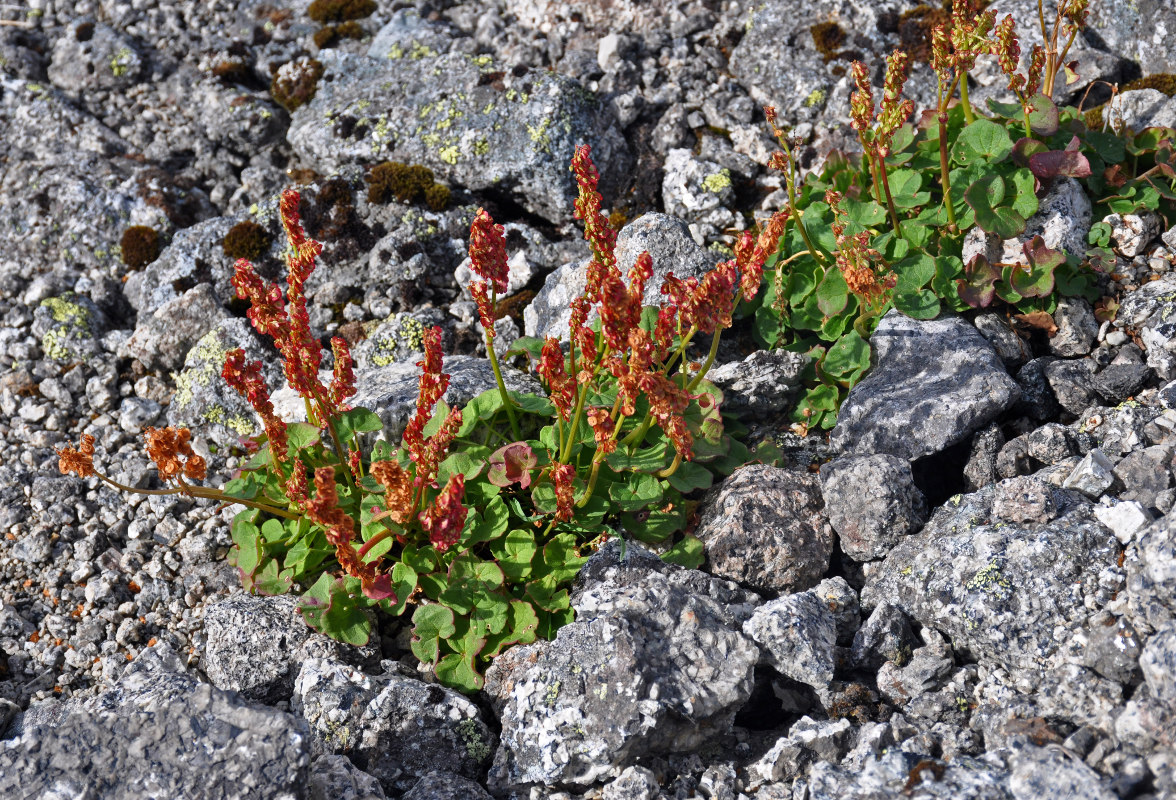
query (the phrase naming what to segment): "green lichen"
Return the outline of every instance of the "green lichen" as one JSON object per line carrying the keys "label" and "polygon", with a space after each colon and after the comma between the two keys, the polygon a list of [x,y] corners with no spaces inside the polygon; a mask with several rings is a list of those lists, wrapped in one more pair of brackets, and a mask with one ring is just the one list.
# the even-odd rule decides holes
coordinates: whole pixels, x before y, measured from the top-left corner
{"label": "green lichen", "polygon": [[827,96],[826,91],[818,88],[813,90],[806,98],[804,102],[806,107],[814,107],[823,103]]}
{"label": "green lichen", "polygon": [[471,56],[470,61],[472,64],[480,68],[490,66],[493,62],[493,58],[488,55],[482,55],[480,56]]}
{"label": "green lichen", "polygon": [[489,143],[485,138],[477,139],[474,144],[473,151],[475,155],[482,156],[487,155],[491,149]]}
{"label": "green lichen", "polygon": [[472,719],[464,719],[457,726],[458,733],[466,748],[467,753],[471,759],[478,763],[482,763],[490,758],[492,751],[489,745],[482,736],[476,721]]}
{"label": "green lichen", "polygon": [[550,708],[554,706],[559,694],[561,686],[561,682],[557,680],[552,684],[547,687],[544,699],[544,705]]}
{"label": "green lichen", "polygon": [[72,352],[63,341],[63,332],[54,328],[44,334],[41,341],[42,351],[51,359],[58,361],[64,361],[71,357]]}
{"label": "green lichen", "polygon": [[[177,388],[173,401],[178,409],[186,408],[194,399],[196,387],[206,388],[215,380],[219,380],[223,363],[229,348],[222,346],[217,331],[207,332],[196,344],[192,354],[196,362],[194,366],[171,375]],[[242,436],[250,435],[256,428],[255,422],[243,414],[230,414],[222,405],[213,404],[202,414],[203,420],[211,424],[219,424]]]}
{"label": "green lichen", "polygon": [[114,77],[121,77],[127,74],[131,68],[133,53],[129,48],[123,47],[118,50],[114,55],[110,63],[110,68]]}
{"label": "green lichen", "polygon": [[730,187],[732,183],[729,170],[724,168],[717,173],[708,176],[702,181],[703,188],[709,192],[717,194]]}
{"label": "green lichen", "polygon": [[[380,338],[375,345],[375,353],[372,358],[373,363],[378,366],[386,366],[396,361],[395,354],[400,346],[405,347],[411,351],[422,351],[425,328],[419,321],[411,317],[403,317],[398,320],[397,328],[391,332],[389,338]],[[392,337],[400,340],[399,345]]]}
{"label": "green lichen", "polygon": [[538,150],[545,152],[550,151],[550,138],[548,131],[551,122],[550,118],[545,118],[537,125],[525,124],[531,140]]}
{"label": "green lichen", "polygon": [[456,145],[450,145],[440,150],[438,156],[442,161],[450,165],[455,165],[459,162],[460,151]]}
{"label": "green lichen", "polygon": [[997,599],[1006,599],[1012,595],[1013,584],[1002,574],[999,566],[995,561],[991,561],[988,565],[975,574],[972,579],[965,584],[965,588],[972,591],[979,590],[984,592]]}
{"label": "green lichen", "polygon": [[48,308],[55,322],[73,325],[85,333],[89,333],[90,329],[89,325],[90,319],[89,311],[83,306],[69,301],[72,292],[62,296],[47,298],[41,301],[40,305]]}

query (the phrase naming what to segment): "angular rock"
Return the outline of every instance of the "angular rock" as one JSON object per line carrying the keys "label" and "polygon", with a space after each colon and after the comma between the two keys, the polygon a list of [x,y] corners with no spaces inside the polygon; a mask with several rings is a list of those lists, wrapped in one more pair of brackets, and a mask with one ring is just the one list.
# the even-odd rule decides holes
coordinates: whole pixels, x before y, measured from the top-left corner
{"label": "angular rock", "polygon": [[893,662],[900,667],[906,664],[918,642],[906,616],[900,609],[884,600],[875,608],[854,637],[851,652],[851,659],[856,666],[875,670],[885,662]]}
{"label": "angular rock", "polygon": [[1116,502],[1106,506],[1102,505],[1098,506],[1094,512],[1096,519],[1111,530],[1122,544],[1126,545],[1134,541],[1136,534],[1148,526],[1153,519],[1152,515],[1139,502]]}
{"label": "angular rock", "polygon": [[385,791],[404,791],[413,787],[419,779],[440,765],[466,778],[480,777],[496,746],[495,738],[481,718],[478,707],[459,693],[392,672],[369,676],[338,662],[316,658],[305,659],[295,682],[291,711],[310,724],[316,752],[345,754],[356,766],[378,779]]}
{"label": "angular rock", "polygon": [[402,800],[453,800],[457,798],[468,798],[468,800],[491,800],[491,796],[476,782],[449,772],[435,770],[423,776],[408,792],[403,795]]}
{"label": "angular rock", "polygon": [[878,692],[891,703],[901,708],[914,699],[940,688],[951,674],[954,663],[951,648],[941,635],[931,630],[924,629],[923,634],[926,644],[911,651],[909,660],[900,665],[894,661],[888,661],[881,666],[877,678]]}
{"label": "angular rock", "polygon": [[810,770],[807,789],[810,800],[873,800],[884,797],[950,797],[959,800],[1013,800],[1006,786],[1007,773],[996,764],[968,756],[957,756],[947,763],[919,753],[892,749],[879,758],[866,760],[860,769],[850,771],[827,762],[817,762]]}
{"label": "angular rock", "polygon": [[33,313],[32,334],[40,339],[42,351],[45,357],[60,362],[84,360],[94,356],[102,350],[100,342],[107,325],[106,317],[88,297],[78,295],[73,292],[67,292],[59,296],[42,299]]}
{"label": "angular rock", "polygon": [[1046,247],[1080,258],[1088,248],[1087,238],[1091,225],[1092,208],[1090,200],[1077,180],[1067,177],[1056,179],[1047,194],[1039,200],[1039,209],[1026,223],[1026,229],[1018,238],[1004,241],[1002,261],[1009,263],[1029,263],[1022,247],[1035,236],[1041,236]]}
{"label": "angular rock", "polygon": [[744,419],[778,415],[787,408],[801,386],[801,377],[808,360],[803,354],[781,351],[758,350],[741,361],[728,363],[712,367],[705,379],[717,385],[723,393],[722,409],[741,415]]}
{"label": "angular rock", "polygon": [[760,607],[743,626],[743,631],[763,649],[767,662],[784,676],[809,685],[818,690],[824,690],[832,679],[835,665],[836,623],[831,610],[811,591],[781,597]]}
{"label": "angular rock", "polygon": [[230,318],[209,284],[201,283],[173,300],[166,303],[149,315],[141,313],[136,329],[126,344],[126,351],[149,369],[173,370],[181,367],[191,348],[219,323]]}
{"label": "angular rock", "polygon": [[1137,331],[1146,351],[1148,365],[1164,380],[1176,379],[1176,275],[1168,274],[1155,281],[1149,282],[1122,297],[1120,310],[1116,318],[1116,324],[1130,327]]}
{"label": "angular rock", "polygon": [[1139,664],[1153,698],[1164,705],[1170,714],[1176,714],[1176,622],[1169,622],[1155,632],[1148,640],[1143,649]]}
{"label": "angular rock", "polygon": [[1137,535],[1136,558],[1126,563],[1128,574],[1127,588],[1129,607],[1135,622],[1142,627],[1156,629],[1176,616],[1176,521],[1169,515],[1159,519]]}
{"label": "angular rock", "polygon": [[1085,597],[1094,603],[1100,571],[1117,563],[1119,546],[1112,534],[1091,518],[1090,506],[1072,494],[1059,497],[1057,518],[1044,525],[1015,526],[993,520],[994,486],[954,500],[939,509],[920,533],[907,538],[893,550],[866,582],[861,601],[867,606],[889,601],[923,624],[949,636],[955,648],[970,653],[983,662],[1000,664],[1014,674],[1036,674],[1045,665],[1056,663],[1066,627],[1077,631],[1086,617]]}
{"label": "angular rock", "polygon": [[1157,445],[1129,453],[1114,466],[1114,474],[1125,488],[1120,494],[1120,499],[1128,501],[1133,500],[1148,508],[1155,508],[1157,496],[1170,487],[1172,482],[1173,447],[1165,445]]}
{"label": "angular rock", "polygon": [[1018,476],[1001,481],[995,488],[991,513],[994,518],[1018,525],[1029,523],[1045,523],[1055,518],[1058,510],[1052,489],[1038,476]]}
{"label": "angular rock", "polygon": [[1076,800],[1116,800],[1117,796],[1110,788],[1109,783],[1090,767],[1058,745],[1042,747],[1027,744],[1022,748],[1014,750],[1010,762],[1009,788],[1015,800],[1039,800],[1044,797],[1064,797]]}
{"label": "angular rock", "polygon": [[716,238],[727,229],[742,227],[743,220],[730,208],[734,205],[735,195],[730,171],[716,163],[696,158],[688,149],[672,149],[666,155],[662,188],[663,203],[667,213],[687,222],[695,242],[701,246]]}
{"label": "angular rock", "polygon": [[1063,482],[1063,488],[1077,490],[1093,500],[1097,500],[1114,484],[1115,478],[1113,471],[1115,466],[1099,448],[1095,448],[1084,457]]}
{"label": "angular rock", "polygon": [[1074,357],[1088,354],[1097,339],[1099,324],[1090,305],[1085,299],[1076,297],[1065,297],[1060,299],[1053,316],[1057,329],[1055,335],[1048,339],[1050,352],[1060,357]]}
{"label": "angular rock", "polygon": [[312,762],[310,780],[308,788],[308,800],[386,800],[386,796],[378,781],[355,767],[346,757],[329,754],[320,756]]}
{"label": "angular rock", "polygon": [[138,82],[144,63],[139,44],[134,39],[107,25],[79,20],[69,31],[57,37],[48,69],[48,78],[75,100],[84,93],[98,91],[125,91]]}
{"label": "angular rock", "polygon": [[330,49],[319,53],[325,72],[313,99],[294,112],[287,139],[302,161],[327,174],[350,162],[373,163],[389,160],[428,166],[441,181],[475,191],[491,190],[506,195],[527,210],[554,222],[571,222],[576,192],[568,168],[577,144],[591,144],[593,160],[602,176],[600,192],[612,198],[633,162],[609,108],[584,91],[577,82],[553,72],[533,71],[508,86],[483,77],[500,70],[490,57],[436,49],[448,45],[438,26],[421,21],[415,10],[404,10],[384,29],[367,57]]}
{"label": "angular rock", "polygon": [[749,465],[740,468],[709,493],[699,510],[699,524],[694,534],[705,544],[709,572],[756,590],[775,593],[802,591],[815,585],[827,568],[832,549],[832,531],[822,515],[818,481],[815,476],[795,473],[765,465]]}
{"label": "angular rock", "polygon": [[625,769],[618,778],[605,786],[600,793],[601,800],[657,800],[660,794],[659,784],[653,772],[646,768],[633,766]]}
{"label": "angular rock", "polygon": [[501,792],[533,784],[583,786],[618,776],[635,761],[652,755],[688,752],[730,729],[736,711],[751,696],[753,670],[760,657],[758,648],[731,624],[730,614],[717,602],[672,583],[662,573],[650,571],[632,580],[617,575],[625,583],[606,581],[578,593],[573,603],[578,619],[560,630],[554,640],[513,648],[488,669],[486,689],[493,699],[502,723],[501,743],[490,774],[490,791]]}
{"label": "angular rock", "polygon": [[[1160,235],[1162,228],[1162,221],[1156,213],[1146,211],[1140,214],[1129,214],[1125,215],[1111,214],[1101,220],[1112,228],[1111,237],[1117,251],[1126,258],[1132,258],[1145,252],[1148,246]],[[1159,94],[1152,90],[1143,90]]]}
{"label": "angular rock", "polygon": [[229,218],[214,218],[177,232],[156,260],[141,269],[131,272],[123,286],[127,300],[144,320],[166,304],[179,298],[189,289],[203,283],[210,284],[213,289],[212,295],[223,304],[235,296],[235,291],[230,284],[233,262],[223,251],[223,240],[235,222]]}
{"label": "angular rock", "polygon": [[1061,407],[1073,417],[1079,416],[1092,406],[1097,405],[1100,400],[1093,378],[1096,368],[1095,364],[1089,359],[1081,360],[1058,360],[1048,363],[1045,368],[1045,374],[1054,396]]}
{"label": "angular rock", "polygon": [[842,453],[886,453],[909,461],[941,451],[981,429],[1013,405],[1021,396],[1017,384],[1008,376],[994,349],[974,327],[959,317],[945,316],[929,321],[916,321],[892,311],[883,318],[871,339],[876,365],[852,390],[841,409],[830,440]]}
{"label": "angular rock", "polygon": [[842,549],[849,557],[859,561],[881,558],[903,537],[915,531],[927,520],[926,500],[915,485],[909,463],[895,456],[879,454],[841,457],[823,465],[820,470],[822,494],[830,523],[838,534]]}

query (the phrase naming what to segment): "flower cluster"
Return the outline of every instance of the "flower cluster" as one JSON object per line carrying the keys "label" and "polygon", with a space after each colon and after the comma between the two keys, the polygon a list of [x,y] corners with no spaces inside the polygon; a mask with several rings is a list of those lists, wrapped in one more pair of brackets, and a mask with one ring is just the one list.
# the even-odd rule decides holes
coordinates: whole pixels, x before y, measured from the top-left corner
{"label": "flower cluster", "polygon": [[482,279],[471,283],[470,290],[477,306],[481,323],[489,340],[495,336],[494,325],[498,318],[495,299],[508,290],[508,268],[503,227],[495,224],[489,214],[480,207],[471,226],[469,253],[472,271]]}
{"label": "flower cluster", "polygon": [[148,454],[156,466],[161,479],[183,484],[182,476],[196,482],[203,481],[206,475],[206,463],[202,457],[194,453],[190,443],[191,431],[186,428],[176,429],[170,426],[162,429],[151,427],[146,428],[145,432]]}
{"label": "flower cluster", "polygon": [[94,437],[89,434],[82,434],[80,444],[76,449],[71,446],[56,450],[59,460],[59,469],[62,474],[76,473],[80,477],[90,477],[96,474],[93,463],[94,447]]}
{"label": "flower cluster", "polygon": [[415,467],[414,483],[418,488],[430,485],[435,481],[438,466],[446,453],[462,421],[461,409],[451,409],[439,430],[429,437],[424,437],[424,428],[431,419],[436,405],[448,387],[450,375],[442,372],[441,327],[434,327],[425,331],[423,338],[424,358],[416,364],[422,368],[415,414],[409,421],[403,434],[403,442]]}
{"label": "flower cluster", "polygon": [[372,599],[396,599],[388,575],[377,572],[376,561],[366,563],[354,547],[355,521],[339,507],[334,468],[330,466],[316,468],[314,477],[315,495],[306,505],[306,513],[311,520],[325,529],[328,542],[335,548],[336,559],[347,574],[360,579],[365,595]]}
{"label": "flower cluster", "polygon": [[949,86],[957,75],[963,75],[972,69],[978,56],[990,50],[988,35],[996,24],[996,14],[991,10],[979,12],[975,0],[953,0],[950,23],[938,25],[932,30],[932,53],[930,65],[938,75],[943,86]]}
{"label": "flower cluster", "polygon": [[419,514],[419,519],[423,527],[428,534],[430,542],[438,551],[444,551],[458,541],[469,510],[462,504],[465,487],[465,478],[461,473],[452,476],[429,508]]}
{"label": "flower cluster", "polygon": [[842,220],[846,213],[840,208],[841,194],[829,188],[824,197],[833,211],[836,220],[831,227],[836,237],[837,245],[836,262],[843,275],[851,293],[858,297],[865,307],[877,308],[883,306],[897,283],[897,276],[890,270],[883,272],[875,267],[875,262],[881,258],[879,252],[869,247],[869,233],[865,231],[849,236],[845,235],[845,226]]}

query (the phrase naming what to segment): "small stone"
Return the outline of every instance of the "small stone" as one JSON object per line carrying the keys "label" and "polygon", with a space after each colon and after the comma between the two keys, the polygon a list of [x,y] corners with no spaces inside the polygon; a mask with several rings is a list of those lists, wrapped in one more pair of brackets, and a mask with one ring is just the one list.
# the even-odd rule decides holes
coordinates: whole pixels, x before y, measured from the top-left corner
{"label": "small stone", "polygon": [[1063,488],[1076,490],[1081,492],[1092,499],[1097,499],[1113,485],[1115,479],[1114,472],[1114,465],[1101,449],[1095,448],[1083,458],[1063,483]]}
{"label": "small stone", "polygon": [[827,686],[834,673],[834,647],[837,637],[836,622],[831,611],[813,592],[803,592],[779,598],[760,607],[743,626],[744,632],[763,648],[769,663],[783,675],[821,690]]}
{"label": "small stone", "polygon": [[1140,503],[1133,501],[1127,502],[1114,502],[1110,505],[1100,505],[1093,511],[1096,519],[1111,530],[1122,544],[1127,545],[1133,541],[1137,533],[1147,526],[1153,519],[1152,515]]}
{"label": "small stone", "polygon": [[1066,297],[1060,300],[1053,316],[1058,331],[1049,341],[1049,348],[1053,354],[1064,357],[1074,357],[1088,354],[1097,337],[1099,324],[1089,303],[1084,298]]}
{"label": "small stone", "polygon": [[1034,523],[1045,523],[1055,518],[1058,512],[1057,504],[1053,498],[1051,488],[1036,476],[1019,476],[1004,480],[997,484],[992,507],[992,516],[1015,524]]}

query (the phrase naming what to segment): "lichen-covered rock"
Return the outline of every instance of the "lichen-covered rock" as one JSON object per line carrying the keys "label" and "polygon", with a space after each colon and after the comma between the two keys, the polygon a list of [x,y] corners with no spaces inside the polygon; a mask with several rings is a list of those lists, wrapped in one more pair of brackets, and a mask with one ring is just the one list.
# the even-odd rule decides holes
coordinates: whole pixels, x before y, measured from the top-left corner
{"label": "lichen-covered rock", "polygon": [[251,436],[263,430],[260,421],[246,399],[224,381],[222,373],[227,352],[239,348],[244,349],[246,362],[261,361],[262,374],[270,388],[279,387],[283,374],[280,360],[263,349],[249,322],[245,318],[223,318],[188,350],[181,369],[175,375],[176,391],[167,410],[168,424],[199,430],[202,437],[221,446],[235,445],[243,438]]}
{"label": "lichen-covered rock", "polygon": [[1136,622],[1146,628],[1158,629],[1176,616],[1176,534],[1176,521],[1170,515],[1161,518],[1137,535],[1137,545],[1134,558],[1126,563],[1128,574],[1127,586],[1129,606]]}
{"label": "lichen-covered rock", "polygon": [[1096,603],[1101,571],[1116,564],[1119,545],[1112,534],[1091,518],[1090,505],[1069,493],[1058,493],[1058,517],[1045,524],[1013,525],[993,519],[994,486],[972,494],[952,499],[936,512],[923,531],[902,541],[867,580],[861,599],[865,606],[890,602],[924,625],[949,635],[955,648],[969,652],[983,662],[999,664],[1014,674],[1034,675],[1059,661],[1063,644],[1081,630],[1088,613],[1086,602]]}
{"label": "lichen-covered rock", "polygon": [[734,626],[729,612],[722,604],[670,581],[668,573],[623,569],[610,572],[615,577],[579,590],[573,603],[578,619],[560,630],[553,641],[513,648],[489,668],[486,684],[502,723],[501,743],[489,777],[491,791],[504,792],[530,785],[585,786],[620,775],[626,766],[648,756],[687,752],[729,730],[737,710],[751,696],[753,668],[760,658],[759,649]]}
{"label": "lichen-covered rock", "polygon": [[297,600],[289,595],[271,597],[239,595],[206,607],[204,627],[207,640],[203,663],[204,670],[211,682],[219,688],[235,691],[252,700],[271,704],[290,698],[301,663],[309,657],[332,658],[350,663],[374,664],[378,659],[378,649],[371,645],[359,649],[345,646],[311,630],[297,611]]}
{"label": "lichen-covered rock", "polygon": [[[1113,97],[1111,101],[1103,110],[1103,118],[1112,129],[1140,131],[1147,127],[1158,126],[1170,126],[1176,122],[1176,104],[1171,97],[1155,89],[1146,88],[1123,92]],[[1133,258],[1138,252],[1137,248],[1128,247],[1135,252],[1120,249],[1122,254]],[[1135,239],[1131,231],[1124,231],[1130,239]],[[1111,215],[1119,219],[1119,214]]]}
{"label": "lichen-covered rock", "polygon": [[740,414],[742,419],[753,419],[777,415],[786,410],[800,388],[802,373],[808,361],[805,355],[786,351],[758,350],[741,361],[733,361],[713,367],[706,375],[706,379],[718,386],[723,393],[722,411]]}
{"label": "lichen-covered rock", "polygon": [[709,493],[699,510],[699,522],[695,534],[705,545],[708,571],[758,591],[780,593],[803,591],[815,585],[826,570],[832,550],[832,530],[823,515],[817,476],[796,473],[766,465],[749,465],[740,468]]}
{"label": "lichen-covered rock", "polygon": [[909,460],[940,452],[981,429],[1016,402],[1021,393],[987,340],[971,325],[959,317],[943,316],[931,321],[916,321],[892,311],[883,318],[871,338],[876,366],[850,392],[839,413],[830,441],[843,453],[885,453]]}
{"label": "lichen-covered rock", "polygon": [[663,203],[667,213],[686,221],[696,244],[705,245],[730,228],[742,228],[744,220],[729,208],[734,204],[735,194],[730,170],[716,163],[697,158],[687,149],[672,149],[666,155],[662,188]]}
{"label": "lichen-covered rock", "polygon": [[483,722],[477,706],[456,692],[391,671],[380,675],[368,675],[335,661],[313,658],[305,660],[295,682],[291,710],[310,724],[316,752],[344,754],[362,770],[376,777],[386,791],[406,791],[439,765],[466,778],[480,777],[496,746],[494,735]]}
{"label": "lichen-covered rock", "polygon": [[332,754],[318,756],[312,763],[307,794],[308,800],[386,800],[386,795],[376,779],[355,767],[346,757]]}
{"label": "lichen-covered rock", "polygon": [[491,796],[477,783],[469,779],[445,771],[435,770],[426,774],[403,796],[402,800],[453,800],[457,798],[472,800],[491,800]]}
{"label": "lichen-covered rock", "polygon": [[830,523],[837,532],[842,549],[849,557],[859,561],[881,558],[903,537],[915,531],[927,520],[926,500],[914,483],[909,463],[895,456],[879,455],[845,456],[822,465],[820,470],[822,494]]}
{"label": "lichen-covered rock", "polygon": [[413,313],[398,313],[379,323],[374,323],[366,338],[355,345],[351,351],[357,375],[369,369],[388,366],[396,363],[411,364],[423,357],[423,335],[426,330],[435,326],[442,326],[442,351],[448,351],[452,341],[446,342],[445,314],[439,309],[425,307]]}
{"label": "lichen-covered rock", "polygon": [[143,269],[131,273],[124,285],[124,294],[143,320],[167,304],[179,298],[189,289],[203,283],[212,285],[212,295],[223,304],[236,296],[230,282],[232,275],[232,261],[223,253],[223,240],[234,220],[218,217],[179,231],[156,260]]}
{"label": "lichen-covered rock", "polygon": [[105,91],[125,91],[139,80],[144,60],[139,52],[140,46],[134,39],[104,24],[97,24],[89,20],[80,20],[56,40],[48,72],[49,80],[75,98],[84,92]]}
{"label": "lichen-covered rock", "polygon": [[884,797],[905,796],[919,798],[952,798],[958,800],[1012,800],[1013,796],[1006,787],[1007,773],[998,763],[961,755],[945,762],[919,753],[892,749],[879,758],[867,759],[860,769],[851,771],[826,762],[818,762],[811,767],[807,783],[809,800],[873,800]]}
{"label": "lichen-covered rock", "polygon": [[509,85],[484,78],[498,69],[491,57],[435,49],[447,43],[436,26],[421,21],[415,10],[405,10],[392,21],[366,57],[329,49],[318,54],[326,71],[312,100],[294,111],[288,138],[298,156],[321,172],[333,172],[346,163],[392,160],[428,166],[443,181],[473,190],[506,194],[528,210],[554,222],[571,221],[575,187],[568,168],[577,144],[590,144],[602,179],[601,192],[612,197],[632,160],[609,109],[583,90],[577,82],[552,72],[531,72]]}
{"label": "lichen-covered rock", "polygon": [[210,284],[202,283],[161,306],[150,314],[140,314],[137,327],[125,346],[127,352],[150,369],[172,370],[181,366],[192,347],[220,322],[229,318],[228,312],[224,309]]}
{"label": "lichen-covered rock", "polygon": [[1116,327],[1129,327],[1136,331],[1146,350],[1147,364],[1164,380],[1176,379],[1176,276],[1169,274],[1146,284],[1124,295],[1116,321]]}
{"label": "lichen-covered rock", "polygon": [[102,348],[100,343],[107,324],[105,315],[89,298],[72,292],[67,292],[59,296],[44,299],[34,311],[32,333],[40,339],[42,351],[47,358],[60,362],[84,360],[97,354]]}
{"label": "lichen-covered rock", "polygon": [[1057,308],[1052,316],[1057,327],[1056,334],[1049,339],[1049,348],[1053,354],[1064,357],[1080,356],[1089,353],[1098,335],[1099,324],[1090,305],[1085,299],[1078,297],[1064,297],[1059,300]]}
{"label": "lichen-covered rock", "polygon": [[1043,747],[1026,744],[1013,751],[1010,761],[1009,789],[1016,800],[1038,800],[1045,797],[1064,797],[1076,800],[1114,800],[1118,795],[1112,791],[1109,782],[1075,756],[1056,744]]}

